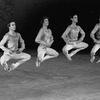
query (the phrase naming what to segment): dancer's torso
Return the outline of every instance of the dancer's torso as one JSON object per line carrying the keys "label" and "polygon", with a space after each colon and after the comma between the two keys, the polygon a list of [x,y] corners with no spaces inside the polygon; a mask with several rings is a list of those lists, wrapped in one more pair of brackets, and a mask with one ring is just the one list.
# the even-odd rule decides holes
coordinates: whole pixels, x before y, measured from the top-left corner
{"label": "dancer's torso", "polygon": [[15,51],[18,49],[18,44],[19,36],[17,32],[15,35],[10,35],[9,33],[5,34],[9,36],[8,37],[7,46],[10,50]]}
{"label": "dancer's torso", "polygon": [[79,28],[77,26],[75,27],[70,26],[71,29],[69,34],[68,35],[69,38],[73,41],[74,41],[78,40],[79,30]]}

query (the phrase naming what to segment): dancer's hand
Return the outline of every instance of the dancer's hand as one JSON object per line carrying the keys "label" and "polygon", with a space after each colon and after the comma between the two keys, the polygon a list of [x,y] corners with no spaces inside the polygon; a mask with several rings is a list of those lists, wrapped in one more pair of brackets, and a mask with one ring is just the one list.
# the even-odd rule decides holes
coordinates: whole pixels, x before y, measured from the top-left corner
{"label": "dancer's hand", "polygon": [[21,53],[23,50],[24,49],[18,49],[16,53]]}
{"label": "dancer's hand", "polygon": [[51,46],[54,41],[55,40],[51,40],[47,42],[46,46],[49,47]]}
{"label": "dancer's hand", "polygon": [[66,42],[64,43],[69,44],[70,42],[71,41],[67,38],[63,40]]}
{"label": "dancer's hand", "polygon": [[100,44],[100,41],[98,40],[94,40],[95,43]]}
{"label": "dancer's hand", "polygon": [[13,53],[13,51],[8,49],[4,52],[11,54]]}
{"label": "dancer's hand", "polygon": [[98,43],[98,42],[95,38],[94,41],[93,39],[94,43]]}
{"label": "dancer's hand", "polygon": [[19,50],[15,53],[21,53],[23,51],[19,51]]}
{"label": "dancer's hand", "polygon": [[95,42],[99,44],[100,44],[100,41]]}
{"label": "dancer's hand", "polygon": [[73,42],[69,42],[66,44],[73,45],[75,44]]}
{"label": "dancer's hand", "polygon": [[78,44],[82,41],[76,41],[76,44]]}
{"label": "dancer's hand", "polygon": [[46,43],[43,41],[41,41],[40,44],[46,46]]}

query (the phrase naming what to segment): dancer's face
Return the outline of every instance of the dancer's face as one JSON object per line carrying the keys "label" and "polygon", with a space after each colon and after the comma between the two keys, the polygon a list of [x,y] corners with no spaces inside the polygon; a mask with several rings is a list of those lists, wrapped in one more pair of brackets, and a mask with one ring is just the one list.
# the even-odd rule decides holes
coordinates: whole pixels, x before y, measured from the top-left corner
{"label": "dancer's face", "polygon": [[16,30],[16,26],[15,22],[11,22],[9,28],[14,31]]}
{"label": "dancer's face", "polygon": [[78,16],[76,15],[74,16],[73,17],[73,22],[77,23],[78,21]]}
{"label": "dancer's face", "polygon": [[42,23],[46,26],[50,25],[49,24],[49,20],[46,18],[45,20],[44,18],[44,23]]}

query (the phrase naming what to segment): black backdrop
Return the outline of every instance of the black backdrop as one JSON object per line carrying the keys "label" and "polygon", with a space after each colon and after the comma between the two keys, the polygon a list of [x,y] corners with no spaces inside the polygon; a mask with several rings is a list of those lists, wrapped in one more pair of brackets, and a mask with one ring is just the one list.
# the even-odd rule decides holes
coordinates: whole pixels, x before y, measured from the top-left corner
{"label": "black backdrop", "polygon": [[6,24],[10,21],[14,20],[16,22],[17,26],[16,32],[17,30],[22,36],[25,41],[26,45],[26,49],[36,50],[38,45],[38,44],[35,43],[35,38],[41,26],[40,22],[43,16],[48,16],[49,18],[50,23],[49,27],[52,31],[54,38],[55,42],[53,43],[52,48],[57,49],[55,50],[61,51],[63,46],[65,45],[64,41],[61,38],[61,36],[65,30],[68,25],[71,24],[70,17],[71,17],[75,14],[77,14],[79,19],[78,26],[79,24],[84,31],[85,31],[86,35],[84,42],[87,42],[89,45],[89,47],[83,52],[87,53],[90,51],[94,44],[91,38],[90,37],[90,33],[94,27],[97,22],[98,24],[98,18],[100,18],[99,0],[98,1],[96,0],[1,0],[0,3],[0,40],[1,40],[3,36],[8,30],[6,26]]}

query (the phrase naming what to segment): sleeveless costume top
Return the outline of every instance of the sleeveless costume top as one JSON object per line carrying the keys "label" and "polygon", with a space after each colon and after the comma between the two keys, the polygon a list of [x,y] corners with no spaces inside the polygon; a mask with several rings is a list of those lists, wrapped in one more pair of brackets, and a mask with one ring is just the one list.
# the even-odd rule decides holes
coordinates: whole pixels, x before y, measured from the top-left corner
{"label": "sleeveless costume top", "polygon": [[11,50],[16,52],[18,49],[19,34],[17,32],[16,35],[10,35],[9,33],[5,34],[8,35],[7,45],[7,49],[8,48]]}
{"label": "sleeveless costume top", "polygon": [[45,31],[43,28],[43,33],[41,37],[41,41],[42,40],[47,43],[48,42],[50,41],[51,33],[50,35],[50,30],[48,28],[48,31]]}
{"label": "sleeveless costume top", "polygon": [[78,38],[79,29],[76,27],[71,27],[70,26],[71,30],[68,34],[69,40],[70,38],[73,43],[75,41],[79,39]]}

